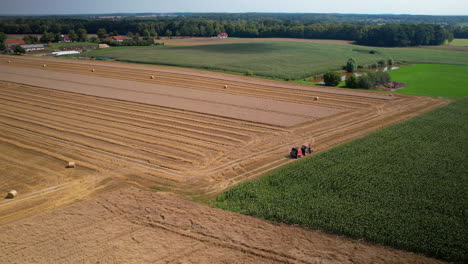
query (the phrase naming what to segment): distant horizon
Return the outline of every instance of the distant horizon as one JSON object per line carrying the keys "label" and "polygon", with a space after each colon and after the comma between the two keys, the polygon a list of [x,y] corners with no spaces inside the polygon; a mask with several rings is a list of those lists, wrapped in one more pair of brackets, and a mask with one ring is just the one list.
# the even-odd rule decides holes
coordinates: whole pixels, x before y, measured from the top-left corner
{"label": "distant horizon", "polygon": [[341,15],[369,15],[376,16],[383,15],[406,16],[468,16],[468,15],[454,14],[420,14],[398,13],[340,13],[332,12],[328,13],[306,12],[186,12],[182,11],[174,12],[155,12],[150,11],[146,12],[122,12],[100,13],[55,13],[33,14],[23,14],[19,13],[15,14],[0,13],[0,16],[86,16],[109,15],[131,15],[148,14],[152,14],[156,15],[160,14],[164,15],[169,14],[318,14]]}
{"label": "distant horizon", "polygon": [[80,15],[138,13],[162,13],[166,14],[177,13],[273,13],[332,14],[380,15],[386,14],[407,15],[452,16],[468,16],[468,5],[458,0],[414,0],[410,1],[404,0],[356,0],[352,2],[341,0],[329,0],[325,1],[319,0],[238,0],[234,2],[230,0],[199,0],[195,1],[185,0],[173,0],[169,1],[157,0],[134,0],[130,1],[124,0],[103,1],[87,0],[64,0],[60,1],[52,0],[37,1],[33,0],[17,0],[13,1],[6,1],[2,5],[2,16],[8,16],[12,15],[21,16],[66,15]]}

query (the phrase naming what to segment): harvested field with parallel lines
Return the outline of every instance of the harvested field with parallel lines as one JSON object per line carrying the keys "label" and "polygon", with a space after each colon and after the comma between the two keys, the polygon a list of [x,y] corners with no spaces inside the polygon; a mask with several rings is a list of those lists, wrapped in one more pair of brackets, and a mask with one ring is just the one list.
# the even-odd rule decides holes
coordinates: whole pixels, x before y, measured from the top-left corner
{"label": "harvested field with parallel lines", "polygon": [[[305,86],[183,69],[85,61],[73,62],[68,60],[1,56],[0,61],[0,171],[2,176],[0,191],[18,190],[17,198],[0,200],[0,225],[22,218],[130,185],[143,189],[154,189],[172,192],[191,200],[206,200],[237,184],[293,161],[288,156],[291,147],[310,142],[319,151],[362,136],[378,129],[430,110],[449,101],[443,99]],[[70,161],[76,162],[76,168],[65,168]]]}
{"label": "harvested field with parallel lines", "polygon": [[[137,264],[146,263],[386,263],[441,264],[442,262],[405,252],[329,235],[316,231],[310,231],[295,227],[275,224],[258,219],[211,208],[183,200],[168,193],[158,193],[142,191],[135,188],[123,188],[73,205],[0,226],[0,254],[6,263],[133,263]],[[31,226],[35,231],[31,233]]]}

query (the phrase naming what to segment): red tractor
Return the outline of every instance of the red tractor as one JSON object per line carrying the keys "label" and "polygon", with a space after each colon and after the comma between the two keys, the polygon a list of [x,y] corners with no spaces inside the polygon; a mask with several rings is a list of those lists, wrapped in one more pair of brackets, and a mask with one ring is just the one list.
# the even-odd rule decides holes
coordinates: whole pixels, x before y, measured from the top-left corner
{"label": "red tractor", "polygon": [[304,156],[308,155],[306,154],[310,154],[314,151],[313,150],[310,145],[311,144],[304,144],[303,146],[302,144],[301,150]]}
{"label": "red tractor", "polygon": [[300,148],[296,147],[295,147],[291,149],[290,155],[291,157],[296,159],[301,158],[302,154],[302,150]]}

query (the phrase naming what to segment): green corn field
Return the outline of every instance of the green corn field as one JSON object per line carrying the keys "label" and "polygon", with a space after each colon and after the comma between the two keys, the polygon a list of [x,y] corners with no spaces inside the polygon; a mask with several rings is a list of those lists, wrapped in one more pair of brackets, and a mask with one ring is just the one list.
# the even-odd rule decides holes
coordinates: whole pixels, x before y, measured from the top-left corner
{"label": "green corn field", "polygon": [[298,225],[310,228],[369,241],[423,254],[444,260],[468,264],[468,97],[446,106],[374,133],[365,137],[289,165],[272,172],[259,179],[241,184],[218,197],[216,207],[279,222]]}

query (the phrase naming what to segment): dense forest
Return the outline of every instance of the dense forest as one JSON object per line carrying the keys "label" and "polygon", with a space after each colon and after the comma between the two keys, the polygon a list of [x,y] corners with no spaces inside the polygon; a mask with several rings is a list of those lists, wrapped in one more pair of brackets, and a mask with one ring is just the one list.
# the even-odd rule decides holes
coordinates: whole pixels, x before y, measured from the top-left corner
{"label": "dense forest", "polygon": [[453,29],[453,34],[455,38],[468,38],[468,26],[458,26]]}
{"label": "dense forest", "polygon": [[332,14],[290,13],[251,13],[229,14],[209,13],[205,14],[189,13],[175,15],[183,15],[186,19],[195,20],[217,20],[236,21],[240,20],[251,21],[277,20],[282,21],[291,21],[311,23],[337,23],[370,24],[393,23],[415,23],[449,25],[454,25],[468,22],[468,16],[440,16],[418,15],[403,15],[381,14],[377,15],[373,14]]}
{"label": "dense forest", "polygon": [[[212,17],[213,19],[188,20],[186,16],[144,17],[95,18],[85,17],[66,18],[62,17],[9,17],[0,19],[0,31],[9,34],[42,34],[46,33],[67,34],[71,31],[77,32],[84,29],[88,33],[95,34],[99,32],[114,35],[138,34],[142,36],[202,36],[206,37],[215,36],[219,33],[226,32],[232,37],[254,37],[265,38],[269,37],[290,38],[328,39],[351,40],[363,45],[378,46],[392,46],[439,45],[455,37],[465,37],[468,33],[467,27],[432,24],[406,24],[396,23],[386,24],[306,22],[305,18],[301,20],[301,15],[307,18],[308,14],[286,14],[274,16],[270,19],[258,20],[263,15],[255,14],[198,14],[191,14],[189,18],[201,18]],[[277,19],[286,18],[296,18],[295,21]],[[233,16],[242,20],[232,20]],[[241,19],[251,16],[251,19]],[[265,18],[269,17],[264,13]],[[327,21],[325,18],[320,21]],[[222,20],[223,17],[228,19]]]}
{"label": "dense forest", "polygon": [[388,24],[382,26],[370,28],[361,36],[357,39],[357,43],[362,45],[381,46],[394,46],[399,47],[425,45],[439,45],[444,44],[446,40],[452,41],[454,37],[452,33],[441,26],[437,25],[421,24]]}

